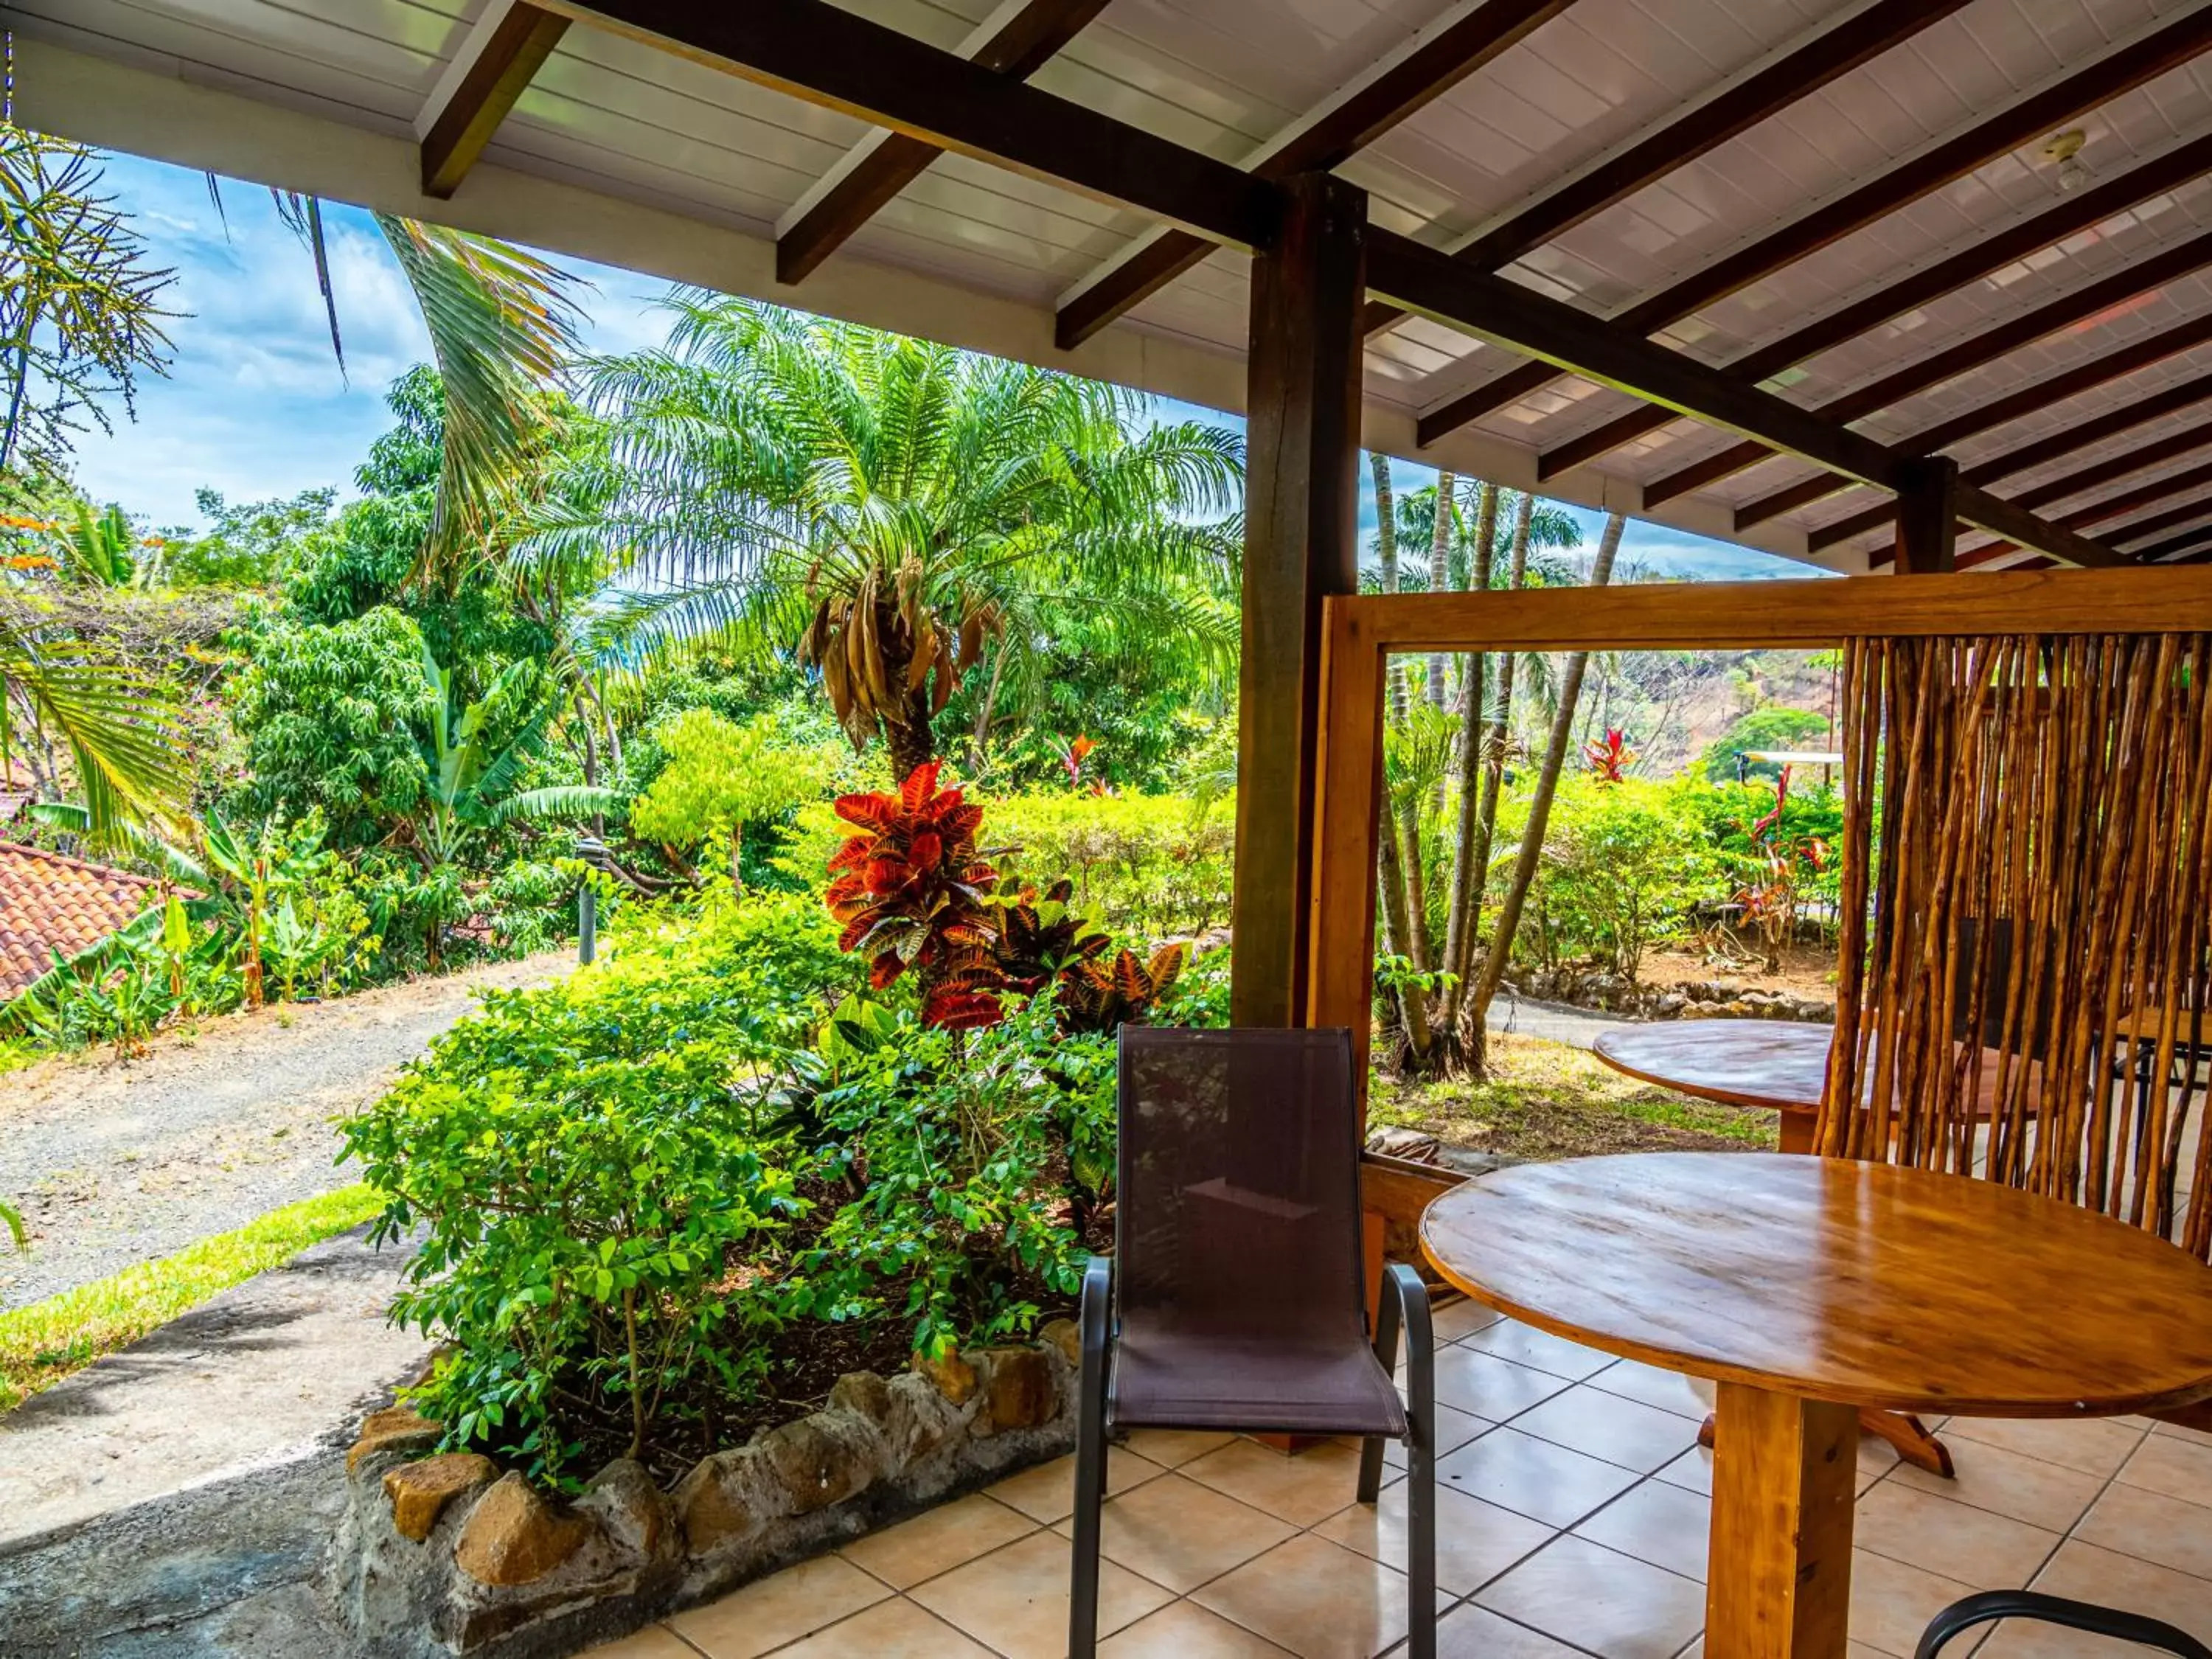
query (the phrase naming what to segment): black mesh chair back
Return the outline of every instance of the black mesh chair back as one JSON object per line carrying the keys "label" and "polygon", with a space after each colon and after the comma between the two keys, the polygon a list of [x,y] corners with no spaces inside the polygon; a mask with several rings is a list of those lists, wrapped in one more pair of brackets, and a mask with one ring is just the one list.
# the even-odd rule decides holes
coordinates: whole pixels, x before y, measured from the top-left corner
{"label": "black mesh chair back", "polygon": [[[2036,1060],[2044,1059],[2053,1034],[2056,962],[2048,940],[2040,963],[2030,962],[2029,946],[2012,917],[1996,917],[1984,928],[1974,916],[1960,920],[1960,949],[1954,959],[1953,1040],[1959,1042],[1978,1040],[1979,1046]],[[2016,977],[2033,971],[2037,975],[2015,1014]],[[1976,1018],[1978,980],[1979,1018]]]}
{"label": "black mesh chair back", "polygon": [[1175,1030],[1125,1026],[1121,1033],[1119,1200],[1124,1230],[1117,1238],[1120,1311],[1172,1324],[1249,1330],[1253,1336],[1291,1341],[1365,1340],[1357,1322],[1363,1301],[1358,1231],[1358,1146],[1348,1035],[1341,1030]]}

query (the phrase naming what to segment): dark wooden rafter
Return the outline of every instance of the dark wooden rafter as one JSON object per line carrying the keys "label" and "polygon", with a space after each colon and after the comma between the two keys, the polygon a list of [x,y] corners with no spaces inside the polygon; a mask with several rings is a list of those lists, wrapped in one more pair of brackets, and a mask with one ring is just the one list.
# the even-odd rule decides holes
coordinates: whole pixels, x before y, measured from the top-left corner
{"label": "dark wooden rafter", "polygon": [[[2212,231],[2182,240],[2100,278],[1816,406],[1822,415],[1844,423],[1866,417],[2062,330],[2068,329],[2212,264]],[[1737,472],[1767,458],[1769,452],[1744,444],[1652,482],[1644,493],[1646,507],[1668,500],[1685,489],[1717,481],[1723,465]],[[1737,527],[1745,528],[1790,507],[1757,502],[1738,511]],[[1695,477],[1696,484],[1684,485],[1677,478]]]}
{"label": "dark wooden rafter", "polygon": [[471,31],[417,121],[422,188],[425,196],[449,199],[570,25],[568,17],[519,0],[494,0]]}
{"label": "dark wooden rafter", "polygon": [[[1725,366],[1729,375],[1759,382],[1884,324],[2212,171],[2212,133],[2183,143],[2118,178],[2063,196],[2051,207],[1902,278],[1886,283],[1860,299],[1796,330]],[[1676,418],[1667,410],[1635,409],[1540,456],[1539,478],[1545,481],[1600,458]]]}
{"label": "dark wooden rafter", "polygon": [[[2078,529],[2110,521],[2181,494],[2200,492],[2212,485],[2212,462],[2206,462],[2147,483],[2095,503],[2058,516],[2055,521],[2070,528]],[[2133,526],[2124,526],[2112,533],[2125,537]]]}
{"label": "dark wooden rafter", "polygon": [[[1281,138],[1251,168],[1255,177],[1272,179],[1333,168],[1363,149],[1573,3],[1571,0],[1488,0],[1417,38],[1403,51]],[[1055,322],[1056,343],[1071,350],[1206,258],[1213,244],[1186,232],[1170,230],[1156,234],[1073,293],[1060,305]]]}
{"label": "dark wooden rafter", "polygon": [[[1965,468],[1961,475],[1972,483],[1988,484],[2078,453],[2133,428],[2212,399],[2212,373],[2187,379],[2136,402],[2075,423]],[[1893,521],[1894,504],[1883,502],[1811,532],[1807,541],[1809,552],[1820,553]],[[2029,490],[2018,497],[2023,506],[2038,507],[2094,485],[2086,482],[2054,495]],[[2130,466],[2110,476],[2119,477],[2139,468]],[[2160,453],[2144,465],[2168,458]]]}
{"label": "dark wooden rafter", "polygon": [[[1966,0],[1877,0],[1822,27],[1734,78],[1694,107],[1643,133],[1455,250],[1454,257],[1484,271],[1495,271],[1758,125],[1962,8]],[[1399,313],[1370,305],[1366,323],[1370,333],[1394,322]]]}
{"label": "dark wooden rafter", "polygon": [[[2212,312],[2136,339],[2108,353],[1986,403],[1901,441],[1900,447],[1923,453],[1941,451],[1957,442],[2053,406],[2172,356],[2212,341]],[[1666,496],[1698,487],[1708,472],[1722,466],[1743,447],[1739,444],[1648,485],[1644,505],[1653,505],[1652,489],[1664,489]],[[2098,441],[2087,435],[2094,423],[2084,422],[2064,435],[2076,447]],[[2106,418],[2121,418],[2120,430],[2147,417],[2120,410]],[[1981,465],[1965,474],[1972,482],[1986,482],[1991,475]],[[1824,494],[1847,487],[1855,480],[1837,476]],[[2007,471],[2023,471],[2027,462]]]}
{"label": "dark wooden rafter", "polygon": [[[1089,108],[1002,76],[823,0],[759,0],[729,10],[698,9],[684,0],[604,0],[597,8],[557,0],[563,12],[721,64],[752,81],[991,161],[1140,209],[1227,244],[1267,247],[1277,238],[1284,209],[1283,188]],[[1471,268],[1410,238],[1370,225],[1365,240],[1369,289],[1454,325],[1744,434],[1861,481],[1892,489],[1911,456],[1519,284]],[[2117,562],[2112,550],[1965,485],[1959,492],[1960,518],[2075,564]]]}
{"label": "dark wooden rafter", "polygon": [[[1755,282],[1765,278],[2212,48],[2212,8],[2199,7],[2136,37],[2066,78],[2028,94],[1974,125],[1906,159],[1893,167],[1636,305],[1612,319],[1623,328],[1646,334],[1665,328]],[[1557,378],[1522,366],[1449,402],[1421,419],[1420,439],[1425,444]]]}
{"label": "dark wooden rafter", "polygon": [[2139,550],[2136,556],[2144,563],[2175,562],[2186,563],[2204,562],[2212,554],[2212,524],[2187,531],[2160,543]]}
{"label": "dark wooden rafter", "polygon": [[2212,503],[2198,499],[2175,508],[2114,528],[2106,539],[2116,544],[2126,544],[2146,540],[2212,514]]}
{"label": "dark wooden rafter", "polygon": [[[799,283],[933,164],[944,151],[925,140],[898,132],[878,132],[847,158],[846,166],[776,240],[777,281],[786,284]],[[1065,46],[1103,9],[1109,0],[1032,0],[974,48],[969,60],[1000,76],[1026,80]]]}

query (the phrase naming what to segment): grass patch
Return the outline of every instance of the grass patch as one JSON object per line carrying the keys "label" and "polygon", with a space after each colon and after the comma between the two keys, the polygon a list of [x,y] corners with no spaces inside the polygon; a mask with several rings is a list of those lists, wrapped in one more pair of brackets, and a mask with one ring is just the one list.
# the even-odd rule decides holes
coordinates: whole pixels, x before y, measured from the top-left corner
{"label": "grass patch", "polygon": [[108,1353],[119,1350],[221,1291],[281,1263],[307,1247],[371,1218],[383,1206],[367,1186],[359,1184],[282,1206],[235,1231],[201,1239],[176,1253],[0,1316],[0,1413]]}
{"label": "grass patch", "polygon": [[1578,1048],[1516,1034],[1492,1032],[1489,1040],[1492,1076],[1486,1081],[1376,1079],[1370,1094],[1370,1123],[1419,1128],[1454,1145],[1528,1160],[1656,1150],[1773,1150],[1777,1144],[1778,1115],[1703,1102],[1627,1078]]}

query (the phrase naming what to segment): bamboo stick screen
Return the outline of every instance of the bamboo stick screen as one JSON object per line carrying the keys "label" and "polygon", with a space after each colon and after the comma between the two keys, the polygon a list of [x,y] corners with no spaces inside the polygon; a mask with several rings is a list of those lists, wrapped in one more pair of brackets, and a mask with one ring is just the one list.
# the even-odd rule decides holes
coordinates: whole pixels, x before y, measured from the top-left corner
{"label": "bamboo stick screen", "polygon": [[1854,638],[1846,647],[1843,933],[1837,1033],[1815,1143],[1821,1152],[1977,1175],[2101,1209],[2212,1257],[2212,1146],[2197,1131],[2212,1041],[2207,1004],[2212,915],[2212,634]]}

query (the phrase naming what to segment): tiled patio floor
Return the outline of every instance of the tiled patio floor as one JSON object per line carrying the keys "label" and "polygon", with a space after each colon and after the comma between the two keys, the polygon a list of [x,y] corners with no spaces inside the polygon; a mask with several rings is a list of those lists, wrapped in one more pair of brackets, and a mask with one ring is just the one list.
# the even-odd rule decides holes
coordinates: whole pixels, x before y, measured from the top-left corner
{"label": "tiled patio floor", "polygon": [[[1711,1458],[1693,1444],[1706,1402],[1686,1379],[1565,1343],[1462,1302],[1438,1309],[1440,1648],[1448,1659],[1699,1659]],[[1864,1442],[1851,1617],[1852,1659],[1907,1658],[1929,1616],[1970,1590],[2030,1584],[2161,1617],[2212,1641],[2212,1437],[2125,1419],[2065,1424],[1956,1419],[1943,1431],[1960,1471],[1954,1483],[1899,1465],[1887,1444]],[[1400,1647],[1405,1632],[1402,1480],[1384,1491],[1378,1511],[1352,1504],[1357,1453],[1331,1443],[1293,1457],[1228,1436],[1139,1431],[1112,1455],[1105,1521],[1101,1652],[1110,1659],[1369,1659]],[[773,1577],[596,1652],[599,1659],[1054,1659],[1065,1652],[1072,1459],[1062,1459]],[[2014,1626],[1986,1639],[1983,1659],[2115,1659],[2135,1651],[2101,1639]]]}

